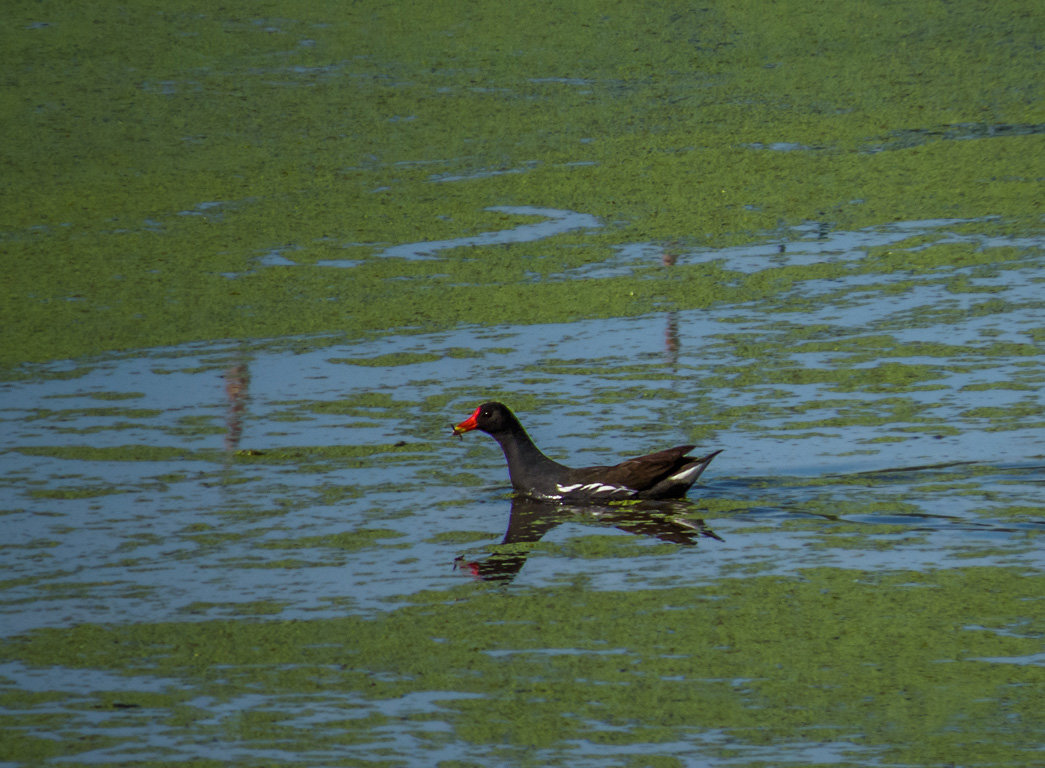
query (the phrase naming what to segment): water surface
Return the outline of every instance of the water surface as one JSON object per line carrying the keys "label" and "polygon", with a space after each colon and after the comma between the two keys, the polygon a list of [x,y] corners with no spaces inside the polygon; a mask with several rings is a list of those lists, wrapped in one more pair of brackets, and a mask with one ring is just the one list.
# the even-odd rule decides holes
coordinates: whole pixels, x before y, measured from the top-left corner
{"label": "water surface", "polygon": [[[792,233],[780,245],[675,253],[633,250],[605,269],[662,272],[646,279],[667,280],[688,261],[721,261],[738,274],[765,276],[805,265],[773,299],[721,303],[708,311],[666,311],[630,318],[383,335],[355,342],[319,337],[183,345],[36,367],[31,377],[3,384],[5,518],[3,632],[10,639],[2,674],[28,743],[47,737],[97,743],[67,752],[82,763],[124,761],[141,754],[176,759],[436,762],[463,759],[601,766],[652,754],[687,765],[757,763],[775,749],[785,762],[867,765],[916,750],[925,732],[935,733],[941,754],[954,747],[953,732],[1007,740],[1037,729],[1041,663],[1042,469],[1041,249],[1035,244],[961,235],[995,263],[896,271],[874,268],[878,247],[910,248],[911,234],[933,233],[935,249],[956,238],[947,222],[913,223],[854,233]],[[605,463],[681,441],[722,450],[686,503],[651,509],[530,506],[511,500],[500,450],[482,433],[451,439],[449,425],[494,396],[513,405],[539,444],[554,458],[578,464]],[[964,720],[968,695],[994,702],[998,719]],[[940,696],[927,710],[894,717],[896,702]],[[819,276],[825,263],[846,266],[829,278]],[[55,711],[65,715],[58,731],[45,723]],[[561,275],[583,289],[591,275]],[[885,676],[869,690],[868,669]]]}
{"label": "water surface", "polygon": [[[848,4],[829,14],[801,0],[693,5],[594,2],[570,10],[517,3],[480,12],[453,4],[281,4],[278,17],[256,3],[190,7],[14,3],[0,31],[7,63],[2,129],[0,344],[0,698],[3,765],[256,765],[525,766],[1036,765],[1043,762],[1043,296],[1041,8],[1024,0],[977,4]],[[510,497],[502,456],[486,435],[452,439],[449,427],[491,397],[510,403],[548,454],[574,464],[606,463],[680,442],[722,451],[684,504],[612,507],[539,507]]]}

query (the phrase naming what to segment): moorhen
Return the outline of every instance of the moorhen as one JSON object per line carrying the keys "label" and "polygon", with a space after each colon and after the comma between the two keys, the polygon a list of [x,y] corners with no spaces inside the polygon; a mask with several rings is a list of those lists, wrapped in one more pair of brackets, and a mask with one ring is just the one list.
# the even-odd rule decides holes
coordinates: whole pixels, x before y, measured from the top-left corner
{"label": "moorhen", "polygon": [[479,406],[469,418],[453,427],[453,435],[459,435],[477,429],[491,435],[499,442],[505,456],[513,489],[520,493],[547,500],[565,500],[620,501],[634,499],[663,499],[682,498],[719,451],[700,457],[686,455],[695,446],[683,445],[627,460],[617,465],[580,468],[570,468],[547,457],[536,446],[511,410],[500,402],[488,402]]}

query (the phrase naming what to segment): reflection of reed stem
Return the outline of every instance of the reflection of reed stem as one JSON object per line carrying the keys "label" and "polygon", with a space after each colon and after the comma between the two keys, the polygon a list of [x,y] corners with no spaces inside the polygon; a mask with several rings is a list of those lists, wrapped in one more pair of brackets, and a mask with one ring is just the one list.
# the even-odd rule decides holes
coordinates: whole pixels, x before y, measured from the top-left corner
{"label": "reflection of reed stem", "polygon": [[226,414],[226,432],[224,442],[225,449],[229,452],[235,451],[239,445],[243,430],[243,416],[249,396],[249,384],[250,378],[248,366],[243,362],[230,367],[224,372],[225,390],[228,406]]}

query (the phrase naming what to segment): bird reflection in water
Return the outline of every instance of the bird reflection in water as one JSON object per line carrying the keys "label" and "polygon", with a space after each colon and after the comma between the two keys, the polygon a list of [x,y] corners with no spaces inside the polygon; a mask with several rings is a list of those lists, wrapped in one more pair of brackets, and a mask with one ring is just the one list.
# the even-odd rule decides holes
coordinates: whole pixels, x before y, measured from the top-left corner
{"label": "bird reflection in water", "polygon": [[543,501],[517,495],[512,501],[508,528],[498,551],[481,560],[470,561],[461,556],[455,560],[454,567],[468,572],[477,579],[505,582],[511,581],[521,570],[530,552],[530,548],[524,545],[535,543],[556,526],[568,522],[582,522],[615,527],[632,534],[650,536],[667,542],[694,547],[701,538],[722,539],[706,526],[703,520],[689,519],[683,516],[695,510],[695,504],[687,501],[648,501],[619,505],[579,504],[574,505]]}

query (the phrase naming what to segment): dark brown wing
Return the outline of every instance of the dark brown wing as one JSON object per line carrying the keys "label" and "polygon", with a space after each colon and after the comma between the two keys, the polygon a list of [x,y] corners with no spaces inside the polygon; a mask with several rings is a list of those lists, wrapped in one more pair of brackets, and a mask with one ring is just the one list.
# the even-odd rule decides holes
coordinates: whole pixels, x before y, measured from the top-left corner
{"label": "dark brown wing", "polygon": [[650,488],[688,464],[693,462],[695,458],[686,455],[696,446],[684,445],[633,458],[613,466],[601,466],[580,468],[572,470],[569,475],[569,482],[590,483],[597,482],[609,485],[625,486],[640,491]]}

